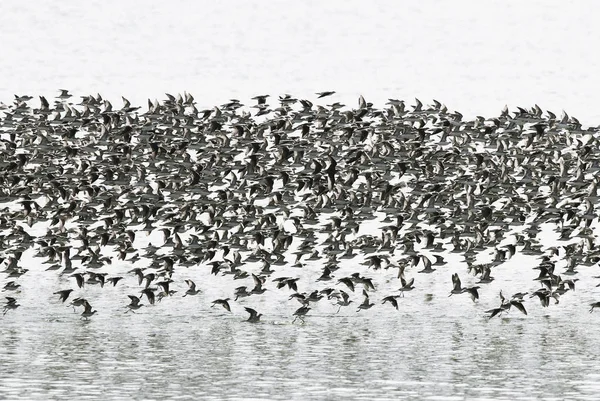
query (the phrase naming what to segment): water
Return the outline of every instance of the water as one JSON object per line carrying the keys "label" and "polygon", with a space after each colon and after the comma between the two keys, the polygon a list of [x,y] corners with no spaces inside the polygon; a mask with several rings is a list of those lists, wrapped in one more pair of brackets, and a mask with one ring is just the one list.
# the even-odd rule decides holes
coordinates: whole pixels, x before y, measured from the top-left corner
{"label": "water", "polygon": [[[592,268],[582,268],[576,294],[567,293],[558,305],[542,308],[533,300],[527,300],[528,316],[514,311],[489,321],[483,311],[498,305],[498,291],[535,290],[533,259],[516,257],[483,292],[477,305],[462,296],[448,297],[451,272],[464,272],[464,267],[450,267],[447,273],[417,278],[417,288],[400,301],[399,313],[386,305],[357,313],[354,304],[335,315],[335,306],[323,302],[300,324],[291,324],[294,309],[287,301],[288,292],[270,293],[241,302],[264,313],[262,324],[245,323],[247,315],[238,304],[231,314],[209,306],[213,299],[231,295],[232,286],[205,272],[179,269],[174,277],[178,294],[153,307],[144,307],[136,314],[124,313],[128,290],[136,285],[135,277],[127,276],[118,287],[82,290],[100,312],[85,322],[51,292],[74,285],[72,280],[48,274],[31,253],[24,256],[30,270],[22,279],[21,307],[0,319],[0,399],[242,399],[596,399],[599,392],[597,314],[587,314],[588,303],[599,300]],[[592,48],[600,39],[597,8],[593,2],[544,1],[516,2],[422,2],[400,5],[394,2],[213,2],[90,1],[86,3],[29,1],[0,4],[0,41],[2,45],[0,102],[10,103],[14,94],[53,96],[63,86],[77,95],[100,92],[120,107],[120,94],[143,106],[147,98],[163,97],[162,93],[191,92],[204,108],[236,98],[247,104],[254,94],[290,94],[313,99],[315,91],[337,90],[332,99],[354,106],[359,93],[378,105],[390,98],[429,100],[435,98],[466,115],[496,115],[505,104],[530,106],[536,103],[559,114],[563,108],[586,125],[599,125],[597,98],[599,58]],[[204,294],[182,298],[185,278],[194,278]],[[381,289],[394,272],[382,271],[375,276]],[[304,284],[315,280],[312,269],[300,273]],[[117,265],[107,271],[123,273],[134,266]],[[356,270],[358,266],[347,266],[340,276]]]}
{"label": "water", "polygon": [[99,317],[88,322],[72,322],[65,318],[49,322],[25,317],[2,325],[2,357],[1,396],[5,399],[57,399],[69,396],[79,399],[328,399],[540,399],[592,399],[597,395],[599,375],[596,368],[598,357],[596,322],[577,316],[566,319],[500,319],[487,322],[481,318],[442,317],[430,322],[426,309],[422,314],[399,313],[312,319],[302,326],[285,323],[247,324],[236,319],[212,316],[198,312],[189,316],[157,316]]}

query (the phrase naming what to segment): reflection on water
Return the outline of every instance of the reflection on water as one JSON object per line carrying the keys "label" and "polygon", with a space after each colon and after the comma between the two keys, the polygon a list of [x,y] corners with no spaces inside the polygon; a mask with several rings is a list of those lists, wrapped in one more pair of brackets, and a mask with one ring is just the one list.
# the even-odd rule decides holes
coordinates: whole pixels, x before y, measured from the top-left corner
{"label": "reflection on water", "polygon": [[322,317],[309,316],[304,325],[292,325],[289,318],[283,316],[257,324],[250,324],[237,318],[208,315],[189,318],[174,316],[155,316],[151,326],[142,314],[105,317],[87,321],[24,321],[16,314],[6,316],[0,329],[0,399],[55,399],[65,396],[77,399],[157,399],[172,398],[195,399],[385,399],[488,398],[523,399],[545,397],[592,399],[600,390],[595,366],[600,352],[597,346],[598,335],[593,321],[584,316],[573,316],[571,321],[556,318],[520,320],[515,318],[502,318],[492,321],[434,317],[400,312],[380,315]]}

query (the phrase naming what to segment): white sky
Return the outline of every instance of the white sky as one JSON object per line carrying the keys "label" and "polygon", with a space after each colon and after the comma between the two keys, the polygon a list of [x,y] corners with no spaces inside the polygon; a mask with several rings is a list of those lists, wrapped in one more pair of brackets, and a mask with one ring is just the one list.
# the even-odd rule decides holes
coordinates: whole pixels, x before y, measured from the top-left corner
{"label": "white sky", "polygon": [[164,98],[163,93],[192,92],[201,107],[222,103],[233,97],[248,103],[251,96],[266,93],[276,95],[288,92],[301,97],[314,98],[314,92],[333,89],[339,93],[331,101],[342,101],[355,108],[359,93],[380,106],[389,97],[411,100],[416,96],[427,104],[434,98],[467,115],[497,115],[504,105],[529,107],[535,103],[558,114],[564,109],[586,125],[600,125],[600,110],[597,106],[599,57],[594,45],[600,43],[599,10],[594,1],[468,1],[370,2],[350,0],[336,1],[125,1],[116,0],[47,2],[39,1],[3,1],[0,7],[0,101],[11,102],[14,94],[44,95],[51,97],[63,86],[78,95],[98,92],[120,106],[120,94],[145,107],[146,97]]}

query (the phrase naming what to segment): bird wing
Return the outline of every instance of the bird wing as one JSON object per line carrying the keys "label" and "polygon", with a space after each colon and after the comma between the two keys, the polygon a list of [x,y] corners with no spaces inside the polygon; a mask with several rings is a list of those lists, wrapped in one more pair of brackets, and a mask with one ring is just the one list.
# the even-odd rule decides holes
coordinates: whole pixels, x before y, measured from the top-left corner
{"label": "bird wing", "polygon": [[491,313],[491,315],[489,317],[490,320],[492,318],[504,310],[501,308],[496,308],[491,310],[486,311],[486,313]]}
{"label": "bird wing", "polygon": [[132,295],[128,295],[128,296],[131,300],[132,304],[137,305],[138,305],[140,301],[139,297]]}
{"label": "bird wing", "polygon": [[457,273],[455,273],[452,275],[452,279],[454,290],[460,290],[461,288],[461,283],[459,277]]}
{"label": "bird wing", "polygon": [[510,301],[511,305],[515,307],[524,314],[527,315],[527,312],[524,306],[521,302],[517,301]]}

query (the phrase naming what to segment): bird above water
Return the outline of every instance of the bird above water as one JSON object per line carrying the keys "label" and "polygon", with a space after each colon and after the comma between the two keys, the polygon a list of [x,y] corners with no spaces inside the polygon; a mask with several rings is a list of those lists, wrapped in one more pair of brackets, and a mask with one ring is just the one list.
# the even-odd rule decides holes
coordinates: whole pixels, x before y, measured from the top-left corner
{"label": "bird above water", "polygon": [[116,286],[119,281],[122,280],[123,277],[119,277],[121,276],[117,277],[111,277],[106,280],[114,285],[113,286],[113,287]]}
{"label": "bird above water", "polygon": [[136,309],[137,310],[143,306],[143,304],[141,304],[140,298],[136,296],[132,295],[128,295],[131,301],[127,306],[128,310],[124,313],[131,312],[135,313]]}
{"label": "bird above water", "polygon": [[522,300],[524,294],[518,293],[514,295],[509,301],[504,297],[501,290],[499,295],[501,302],[500,306],[496,308],[486,311],[486,313],[490,313],[489,318],[490,319],[499,314],[505,312],[509,311],[513,306],[525,315],[527,315],[527,312],[523,304],[523,298]]}
{"label": "bird above water", "polygon": [[97,312],[96,310],[92,310],[92,306],[86,301],[83,303],[84,309],[84,310],[81,315],[81,319],[83,319],[87,320]]}
{"label": "bird above water", "polygon": [[337,301],[337,305],[339,305],[338,310],[335,312],[338,313],[340,312],[342,306],[349,306],[353,301],[349,299],[349,294],[342,290],[340,290],[340,294],[342,298],[342,299]]}
{"label": "bird above water", "polygon": [[5,315],[9,310],[13,310],[17,309],[20,305],[21,304],[18,304],[16,299],[12,297],[5,297],[7,301],[3,309],[3,315]]}
{"label": "bird above water", "polygon": [[424,266],[422,270],[418,271],[418,273],[425,273],[430,274],[437,270],[433,268],[432,269],[432,264],[430,259],[424,255],[421,255],[420,261],[421,260],[422,261]]}
{"label": "bird above water", "polygon": [[370,302],[368,292],[367,294],[366,290],[363,290],[364,299],[362,304],[359,305],[357,311],[358,312],[361,310],[366,310],[371,308],[375,304]]}
{"label": "bird above water", "polygon": [[398,302],[397,300],[398,296],[397,296],[391,295],[393,296],[388,296],[384,298],[383,297],[382,304],[389,302],[397,311],[398,309]]}
{"label": "bird above water", "polygon": [[460,279],[457,273],[452,274],[453,289],[451,291],[449,296],[456,294],[468,293],[471,297],[474,302],[479,299],[479,295],[478,290],[480,287],[476,286],[465,288],[462,287]]}
{"label": "bird above water", "polygon": [[67,299],[73,290],[71,289],[65,289],[67,290],[63,290],[53,293],[56,295],[60,295],[59,300],[64,303]]}
{"label": "bird above water", "polygon": [[302,306],[295,311],[293,315],[296,316],[293,321],[292,323],[295,323],[296,319],[300,318],[299,319],[304,323],[304,317],[311,309],[310,307],[306,306]]}
{"label": "bird above water", "polygon": [[226,299],[218,299],[212,302],[212,306],[210,307],[214,307],[216,305],[220,305],[226,310],[229,312],[231,312],[231,310],[230,305],[228,301],[231,300],[228,298],[224,298]]}
{"label": "bird above water", "polygon": [[151,288],[146,288],[141,291],[141,294],[146,295],[147,298],[149,303],[152,305],[154,305],[156,300],[156,297],[153,289]]}
{"label": "bird above water", "polygon": [[79,288],[83,288],[85,283],[85,279],[83,274],[81,273],[75,273],[77,274],[72,274],[71,277],[74,277],[76,280],[77,284]]}
{"label": "bird above water", "polygon": [[195,295],[199,293],[201,291],[196,289],[196,285],[193,280],[187,279],[186,278],[185,283],[188,284],[188,288],[189,287],[185,294],[182,296],[184,297],[188,295]]}
{"label": "bird above water", "polygon": [[249,318],[247,320],[248,322],[253,323],[257,323],[259,322],[262,315],[263,314],[257,314],[259,313],[255,310],[251,308],[247,307],[243,308],[250,314]]}
{"label": "bird above water", "polygon": [[86,299],[79,297],[74,299],[73,299],[69,306],[72,306],[75,312],[75,308],[79,306],[84,306],[87,301]]}
{"label": "bird above water", "polygon": [[400,291],[402,296],[404,297],[405,292],[412,291],[414,288],[414,277],[407,281],[402,277],[400,277],[401,282],[402,286],[399,290]]}
{"label": "bird above water", "polygon": [[14,281],[9,281],[11,282],[6,283],[4,287],[3,288],[4,291],[18,291],[18,289],[22,286]]}

